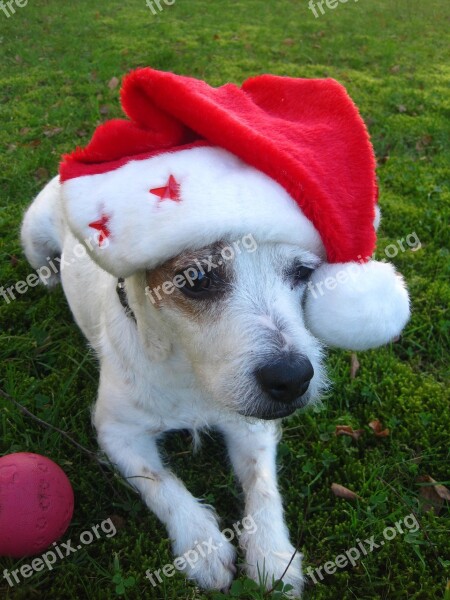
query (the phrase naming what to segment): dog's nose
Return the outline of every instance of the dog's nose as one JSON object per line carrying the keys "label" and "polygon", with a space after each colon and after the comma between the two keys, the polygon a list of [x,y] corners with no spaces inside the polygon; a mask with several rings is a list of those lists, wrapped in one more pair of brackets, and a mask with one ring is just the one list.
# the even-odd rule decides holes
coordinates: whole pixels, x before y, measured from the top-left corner
{"label": "dog's nose", "polygon": [[280,359],[275,362],[266,365],[257,370],[256,377],[262,388],[274,401],[285,403],[289,403],[294,401],[305,393],[314,374],[314,370],[310,361],[305,357],[288,357],[285,359]]}

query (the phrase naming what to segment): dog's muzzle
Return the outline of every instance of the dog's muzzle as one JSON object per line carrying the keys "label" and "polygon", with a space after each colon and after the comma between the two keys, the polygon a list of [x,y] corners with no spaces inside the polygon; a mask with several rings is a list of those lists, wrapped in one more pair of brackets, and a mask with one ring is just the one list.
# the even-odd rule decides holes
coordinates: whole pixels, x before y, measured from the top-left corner
{"label": "dog's muzzle", "polygon": [[245,413],[246,415],[268,420],[280,418],[291,414],[297,409],[306,405],[308,400],[306,394],[311,380],[314,375],[314,370],[310,361],[304,356],[291,353],[274,361],[265,364],[257,369],[254,374],[257,382],[265,397],[264,401],[258,403],[254,410],[250,407]]}

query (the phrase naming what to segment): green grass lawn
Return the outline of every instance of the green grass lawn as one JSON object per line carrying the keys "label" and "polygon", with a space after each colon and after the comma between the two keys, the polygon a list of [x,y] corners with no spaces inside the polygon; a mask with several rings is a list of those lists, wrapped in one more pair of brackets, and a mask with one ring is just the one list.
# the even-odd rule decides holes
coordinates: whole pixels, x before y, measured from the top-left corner
{"label": "green grass lawn", "polygon": [[[215,86],[263,72],[302,77],[334,77],[348,87],[369,126],[378,159],[383,220],[376,256],[389,255],[408,281],[414,312],[401,340],[391,346],[357,355],[361,366],[352,380],[350,373],[350,352],[330,352],[329,369],[334,384],[322,407],[288,419],[278,457],[281,485],[290,532],[305,556],[305,567],[317,568],[366,538],[383,539],[383,529],[414,512],[421,528],[398,535],[357,562],[306,586],[305,599],[449,599],[450,529],[448,502],[430,512],[424,504],[419,477],[428,477],[450,486],[450,413],[448,392],[449,256],[447,230],[450,190],[450,58],[449,53],[450,3],[446,0],[349,0],[316,19],[304,0],[178,0],[154,16],[143,0],[74,1],[32,0],[8,17],[0,11],[0,101],[1,119],[0,220],[1,284],[6,287],[32,273],[19,245],[18,232],[23,210],[58,167],[59,155],[87,142],[97,123],[120,115],[117,87],[111,90],[107,83],[133,68],[145,65],[203,78]],[[63,540],[77,537],[104,519],[114,516],[118,535],[99,540],[12,588],[1,578],[4,567],[12,570],[28,561],[0,560],[0,599],[155,598],[211,598],[177,575],[154,590],[143,575],[172,561],[166,530],[119,477],[99,464],[64,437],[22,414],[8,399],[0,398],[0,455],[21,450],[41,453],[60,463],[72,482],[76,499],[74,518]],[[89,415],[97,386],[98,366],[74,323],[60,288],[51,293],[39,286],[7,304],[0,296],[0,387],[44,421],[63,430],[90,451],[98,450]],[[165,446],[173,467],[194,494],[214,504],[227,526],[240,518],[241,498],[226,461],[220,439],[207,437],[196,458],[192,459],[190,440],[182,434],[169,438]],[[348,487],[359,495],[355,501],[336,497],[330,489],[333,482]],[[335,434],[336,425],[348,425],[366,432],[357,440]],[[367,424],[378,418],[390,435],[377,437]],[[264,594],[246,592],[236,583],[232,590],[238,598],[263,598]],[[406,241],[419,238],[421,247],[413,252]]]}

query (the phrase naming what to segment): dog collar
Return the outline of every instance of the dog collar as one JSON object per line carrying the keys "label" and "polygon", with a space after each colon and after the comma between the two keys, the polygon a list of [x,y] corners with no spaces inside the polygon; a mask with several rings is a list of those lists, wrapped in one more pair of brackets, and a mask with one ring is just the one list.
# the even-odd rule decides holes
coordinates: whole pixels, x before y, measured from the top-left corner
{"label": "dog collar", "polygon": [[126,293],[125,282],[124,278],[119,278],[117,283],[116,290],[118,296],[121,304],[124,309],[126,316],[132,318],[136,323],[136,318],[133,312],[128,303],[127,295]]}

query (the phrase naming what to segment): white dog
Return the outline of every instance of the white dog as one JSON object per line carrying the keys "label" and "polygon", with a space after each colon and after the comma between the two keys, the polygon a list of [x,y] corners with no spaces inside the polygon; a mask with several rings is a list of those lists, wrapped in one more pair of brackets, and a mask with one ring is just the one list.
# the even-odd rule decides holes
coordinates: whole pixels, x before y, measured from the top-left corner
{"label": "white dog", "polygon": [[[380,345],[397,335],[409,317],[408,297],[401,279],[390,265],[373,262],[361,266],[355,260],[332,265],[326,262],[327,250],[319,232],[278,182],[221,148],[202,145],[130,160],[106,169],[64,172],[42,191],[26,213],[21,235],[29,262],[39,270],[50,262],[61,265],[49,283],[61,281],[74,317],[100,360],[100,385],[93,418],[101,448],[167,528],[176,555],[182,555],[203,541],[216,549],[185,568],[187,575],[204,588],[226,589],[234,578],[234,546],[222,537],[214,511],[193,496],[160,460],[156,442],[167,430],[217,428],[223,433],[234,470],[245,494],[245,514],[253,518],[255,529],[240,536],[248,575],[257,580],[262,574],[268,587],[281,575],[298,597],[302,587],[301,556],[296,551],[289,538],[277,483],[275,458],[281,419],[317,399],[326,381],[322,363],[322,343],[358,349]],[[331,278],[335,285],[319,286]]]}
{"label": "white dog", "polygon": [[[276,446],[280,436],[279,419],[316,398],[324,382],[320,344],[304,326],[301,304],[309,274],[319,263],[319,257],[296,246],[281,244],[258,244],[251,235],[235,240],[224,240],[203,249],[185,252],[154,269],[128,277],[124,283],[129,310],[123,306],[124,292],[116,293],[117,279],[100,268],[88,255],[78,259],[80,244],[69,231],[61,233],[61,280],[74,317],[100,359],[100,387],[93,418],[101,447],[168,529],[175,555],[182,555],[199,542],[210,540],[221,547],[198,560],[193,569],[187,565],[188,575],[205,588],[228,588],[234,576],[234,545],[223,540],[214,512],[195,498],[161,461],[156,442],[167,430],[217,428],[224,434],[232,463],[245,494],[245,513],[256,522],[256,532],[239,538],[245,549],[248,575],[258,580],[258,569],[267,571],[268,583],[281,576],[295,551],[287,533],[276,477]],[[34,263],[33,227],[39,227],[38,250],[52,254],[49,242],[55,238],[55,224],[64,221],[56,178],[37,198],[25,220],[22,237],[30,262]],[[296,555],[283,580],[300,592],[302,579],[300,555]],[[157,287],[183,273],[194,280],[168,295]],[[208,270],[208,263],[223,264]],[[203,265],[204,276],[196,266]]]}

